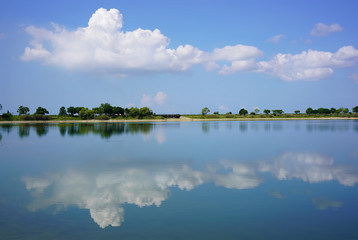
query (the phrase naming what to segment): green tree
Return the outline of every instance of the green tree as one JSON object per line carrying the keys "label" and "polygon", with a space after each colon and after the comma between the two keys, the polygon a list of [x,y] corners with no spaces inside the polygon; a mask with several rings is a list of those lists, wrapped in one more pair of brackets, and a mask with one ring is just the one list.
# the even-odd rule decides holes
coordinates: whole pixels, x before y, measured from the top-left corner
{"label": "green tree", "polygon": [[206,108],[203,108],[201,112],[202,113],[202,117],[203,116],[207,115],[210,111],[209,108],[205,107]]}
{"label": "green tree", "polygon": [[284,113],[284,111],[280,109],[276,109],[278,110],[272,110],[273,115],[275,116],[280,115]]}
{"label": "green tree", "polygon": [[66,109],[63,105],[59,110],[59,112],[58,116],[66,116],[67,114]]}
{"label": "green tree", "polygon": [[330,114],[331,112],[331,110],[326,108],[318,108],[317,110],[318,114]]}
{"label": "green tree", "polygon": [[141,109],[140,107],[138,114],[139,112],[139,116],[140,118],[153,115],[153,112],[147,107],[142,107]]}
{"label": "green tree", "polygon": [[107,115],[112,115],[113,111],[113,107],[108,103],[103,103],[102,105],[101,103],[100,109],[102,109],[103,113]]}
{"label": "green tree", "polygon": [[254,110],[255,114],[257,114],[261,111],[260,110],[259,108],[255,108]]}
{"label": "green tree", "polygon": [[299,114],[300,112],[300,110],[295,110],[294,112],[295,114]]}
{"label": "green tree", "polygon": [[90,110],[87,108],[83,107],[79,112],[79,115],[80,119],[84,120],[89,119],[93,119],[94,117],[95,112],[94,110]]}
{"label": "green tree", "polygon": [[240,109],[239,113],[240,115],[244,115],[248,114],[248,111],[246,109],[242,108],[243,109]]}
{"label": "green tree", "polygon": [[352,112],[354,113],[358,113],[358,106],[356,106],[352,108]]}
{"label": "green tree", "polygon": [[117,116],[122,115],[124,114],[124,109],[121,107],[113,107],[112,110],[113,115],[119,115]]}
{"label": "green tree", "polygon": [[0,110],[2,110],[2,105],[0,103]]}
{"label": "green tree", "polygon": [[313,109],[310,107],[306,109],[306,114],[312,114],[313,113]]}
{"label": "green tree", "polygon": [[349,109],[348,108],[344,108],[343,111],[343,113],[347,114],[348,112],[349,114]]}
{"label": "green tree", "polygon": [[212,114],[216,115],[219,115],[219,112],[217,111]]}
{"label": "green tree", "polygon": [[28,107],[20,106],[17,111],[19,114],[20,115],[24,115],[28,113],[30,111]]}
{"label": "green tree", "polygon": [[80,112],[82,108],[85,108],[83,107],[75,107],[75,113],[79,114],[79,112]]}
{"label": "green tree", "polygon": [[331,114],[332,114],[336,113],[337,109],[332,107],[330,110]]}
{"label": "green tree", "polygon": [[35,114],[42,115],[49,114],[49,111],[48,113],[47,109],[40,107],[39,106],[36,110]]}
{"label": "green tree", "polygon": [[138,117],[139,115],[139,109],[136,107],[131,107],[129,110],[129,116],[132,117]]}
{"label": "green tree", "polygon": [[67,112],[73,117],[76,112],[76,111],[75,107],[71,106],[67,108]]}
{"label": "green tree", "polygon": [[263,112],[267,115],[270,114],[271,111],[269,109],[265,109]]}

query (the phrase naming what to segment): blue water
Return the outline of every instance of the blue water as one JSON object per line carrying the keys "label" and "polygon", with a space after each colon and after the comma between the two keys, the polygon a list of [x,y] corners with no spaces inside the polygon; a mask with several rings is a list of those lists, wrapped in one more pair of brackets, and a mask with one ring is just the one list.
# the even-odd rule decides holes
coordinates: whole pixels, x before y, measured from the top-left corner
{"label": "blue water", "polygon": [[358,120],[301,120],[297,121],[239,121],[139,123],[0,125],[0,239],[326,239],[358,239]]}

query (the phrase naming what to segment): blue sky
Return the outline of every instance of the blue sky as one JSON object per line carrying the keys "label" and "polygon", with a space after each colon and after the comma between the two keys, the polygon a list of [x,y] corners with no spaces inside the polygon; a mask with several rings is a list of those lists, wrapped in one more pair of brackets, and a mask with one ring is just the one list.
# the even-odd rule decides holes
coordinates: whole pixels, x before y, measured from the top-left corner
{"label": "blue sky", "polygon": [[55,115],[61,106],[83,106],[91,108],[106,102],[116,106],[148,106],[157,113],[199,113],[203,107],[222,113],[230,111],[237,113],[242,106],[250,111],[257,107],[261,109],[282,109],[286,112],[303,111],[308,107],[353,107],[358,105],[358,58],[357,1],[166,1],[162,0],[148,1],[33,1],[9,1],[0,3],[0,103],[3,107],[2,112],[9,110],[14,113],[20,105],[28,106],[32,114],[39,105],[46,108]]}

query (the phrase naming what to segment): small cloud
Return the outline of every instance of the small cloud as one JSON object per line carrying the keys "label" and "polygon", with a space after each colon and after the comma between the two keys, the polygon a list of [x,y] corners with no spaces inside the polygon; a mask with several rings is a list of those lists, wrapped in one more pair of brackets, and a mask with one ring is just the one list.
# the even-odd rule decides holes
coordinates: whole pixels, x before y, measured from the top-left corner
{"label": "small cloud", "polygon": [[325,210],[329,208],[340,208],[343,204],[343,202],[331,200],[326,198],[313,198],[312,201],[315,206],[318,210]]}
{"label": "small cloud", "polygon": [[141,106],[151,106],[155,103],[159,105],[163,105],[164,104],[167,97],[167,95],[163,92],[159,91],[153,99],[152,96],[148,94],[143,94],[141,101]]}
{"label": "small cloud", "polygon": [[277,44],[281,41],[280,40],[285,38],[286,36],[282,34],[278,34],[280,35],[276,35],[271,37],[266,41],[268,42],[275,43],[273,44]]}
{"label": "small cloud", "polygon": [[343,29],[340,25],[335,23],[330,25],[326,25],[322,23],[316,23],[310,33],[311,35],[316,36],[326,36],[330,34],[335,32],[339,32],[343,30]]}
{"label": "small cloud", "polygon": [[229,108],[224,105],[220,105],[222,106],[219,106],[219,110],[222,111],[229,111]]}
{"label": "small cloud", "polygon": [[142,97],[141,102],[141,106],[147,106],[147,107],[152,105],[153,104],[153,100],[151,96],[149,95],[143,94]]}
{"label": "small cloud", "polygon": [[166,99],[167,95],[164,93],[160,91],[159,91],[154,98],[154,102],[158,104],[159,105],[163,105]]}
{"label": "small cloud", "polygon": [[349,77],[351,80],[356,81],[354,82],[358,84],[358,72],[351,74]]}
{"label": "small cloud", "polygon": [[275,190],[274,192],[269,192],[269,194],[275,198],[279,199],[283,199],[288,198],[282,194],[279,190]]}
{"label": "small cloud", "polygon": [[0,33],[0,40],[5,38],[6,34],[5,36],[5,33]]}

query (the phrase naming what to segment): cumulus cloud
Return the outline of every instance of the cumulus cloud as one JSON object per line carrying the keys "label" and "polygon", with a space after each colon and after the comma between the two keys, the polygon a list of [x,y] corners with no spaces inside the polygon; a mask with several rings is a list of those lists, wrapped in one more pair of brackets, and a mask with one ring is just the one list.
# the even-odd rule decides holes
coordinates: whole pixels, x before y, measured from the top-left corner
{"label": "cumulus cloud", "polygon": [[[270,173],[276,178],[280,180],[300,179],[305,182],[314,183],[335,180],[345,186],[354,186],[358,181],[358,176],[352,167],[335,165],[333,158],[319,154],[305,153],[292,153],[288,152],[270,161],[243,163],[221,159],[218,164],[212,164],[200,171],[194,169],[186,163],[174,162],[139,161],[122,161],[117,165],[112,162],[110,167],[99,169],[97,165],[94,169],[87,165],[78,169],[70,169],[63,173],[59,172],[36,178],[27,176],[22,178],[27,190],[31,191],[34,201],[27,207],[33,211],[55,205],[65,208],[71,204],[83,209],[88,209],[93,220],[102,228],[109,226],[120,226],[124,220],[124,204],[132,204],[139,207],[154,206],[160,206],[169,196],[171,186],[188,191],[206,183],[213,183],[218,186],[233,189],[248,189],[257,187],[264,181],[262,173]],[[340,207],[343,203],[322,199],[317,199],[312,202],[320,209],[325,209],[329,207]],[[273,196],[279,198],[285,198],[280,192],[273,192]]]}
{"label": "cumulus cloud", "polygon": [[168,96],[164,93],[160,91],[159,91],[154,98],[154,103],[155,101],[158,105],[162,105],[164,104],[167,97]]}
{"label": "cumulus cloud", "polygon": [[339,24],[335,23],[330,25],[326,25],[322,23],[316,23],[310,33],[311,35],[316,36],[326,36],[330,34],[335,32],[339,32],[343,30],[343,29]]}
{"label": "cumulus cloud", "polygon": [[300,179],[306,182],[313,183],[335,180],[345,186],[353,186],[358,182],[358,178],[357,174],[353,173],[351,168],[343,166],[338,166],[334,165],[334,160],[330,157],[318,154],[306,153],[293,153],[289,152],[282,155],[270,163],[262,162],[259,167],[259,171],[266,172],[271,172],[278,180]]}
{"label": "cumulus cloud", "polygon": [[285,38],[286,36],[282,34],[278,34],[280,35],[276,35],[271,37],[267,40],[267,42],[271,42],[272,43],[277,44],[279,43],[281,39]]}
{"label": "cumulus cloud", "polygon": [[332,200],[331,200],[327,198],[313,198],[312,201],[316,208],[320,210],[325,210],[329,208],[340,208],[343,204],[343,202]]}
{"label": "cumulus cloud", "polygon": [[224,105],[220,105],[222,106],[219,106],[219,110],[222,111],[227,111],[230,109]]}
{"label": "cumulus cloud", "polygon": [[257,63],[257,71],[266,72],[278,77],[285,81],[304,80],[316,80],[329,77],[334,73],[333,68],[344,68],[353,66],[358,63],[358,50],[351,46],[345,46],[339,49],[335,53],[311,50],[305,51],[299,54],[294,55],[290,54],[282,54],[280,53],[276,55],[268,61],[264,61]]}
{"label": "cumulus cloud", "polygon": [[350,79],[354,81],[358,84],[358,72],[354,73],[349,76]]}
{"label": "cumulus cloud", "polygon": [[215,61],[229,61],[227,62],[250,60],[262,54],[256,47],[242,45],[230,46],[214,49],[214,52],[204,52],[188,44],[179,46],[175,49],[168,48],[169,43],[169,39],[161,33],[159,29],[151,30],[147,30],[139,28],[133,31],[122,32],[123,20],[123,15],[116,9],[112,9],[108,10],[100,8],[93,14],[88,23],[87,27],[78,28],[73,31],[69,31],[54,24],[54,31],[32,26],[26,27],[26,32],[31,35],[33,39],[25,49],[24,53],[21,58],[26,61],[37,60],[45,64],[54,65],[66,68],[87,71],[93,71],[113,75],[124,76],[143,73],[159,73],[170,72],[168,73],[187,71],[195,64],[203,64],[208,70],[220,67]]}
{"label": "cumulus cloud", "polygon": [[143,94],[142,97],[141,102],[141,106],[145,106],[149,107],[153,105],[154,103],[160,105],[164,105],[166,100],[167,96],[164,92],[159,91],[154,98],[150,95],[148,94]]}

